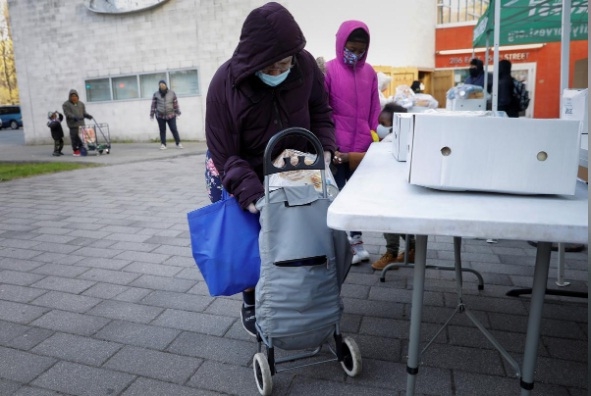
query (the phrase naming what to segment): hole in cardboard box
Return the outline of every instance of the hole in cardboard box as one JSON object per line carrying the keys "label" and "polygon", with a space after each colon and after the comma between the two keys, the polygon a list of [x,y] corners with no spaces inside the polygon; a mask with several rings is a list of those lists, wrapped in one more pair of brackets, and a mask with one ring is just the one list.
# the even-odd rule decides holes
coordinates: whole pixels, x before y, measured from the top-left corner
{"label": "hole in cardboard box", "polygon": [[548,156],[546,152],[544,151],[540,151],[537,155],[537,159],[540,161],[544,161],[546,160]]}
{"label": "hole in cardboard box", "polygon": [[445,156],[449,156],[451,153],[451,149],[448,147],[446,146],[444,147],[440,150],[442,155]]}

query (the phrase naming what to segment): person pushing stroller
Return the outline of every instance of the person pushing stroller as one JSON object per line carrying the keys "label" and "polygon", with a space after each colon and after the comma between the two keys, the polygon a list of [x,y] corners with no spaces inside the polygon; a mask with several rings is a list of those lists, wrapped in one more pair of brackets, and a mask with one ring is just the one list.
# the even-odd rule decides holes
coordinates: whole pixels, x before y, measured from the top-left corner
{"label": "person pushing stroller", "polygon": [[86,108],[84,103],[80,101],[78,93],[75,89],[70,89],[68,99],[62,106],[66,119],[67,124],[70,131],[70,136],[73,152],[73,156],[77,157],[81,155],[81,149],[84,146],[82,141],[79,136],[79,127],[85,125],[84,119],[94,119],[91,115],[86,112]]}

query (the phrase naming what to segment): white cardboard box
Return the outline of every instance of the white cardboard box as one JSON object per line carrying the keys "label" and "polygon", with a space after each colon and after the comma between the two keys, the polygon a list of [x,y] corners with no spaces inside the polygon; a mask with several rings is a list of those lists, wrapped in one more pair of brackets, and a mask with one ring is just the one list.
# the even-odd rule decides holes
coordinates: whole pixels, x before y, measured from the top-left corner
{"label": "white cardboard box", "polygon": [[408,137],[412,130],[413,121],[414,119],[413,114],[409,113],[394,113],[393,122],[392,139],[393,143],[392,150],[393,155],[397,161],[402,162],[407,161],[408,145]]}
{"label": "white cardboard box", "polygon": [[486,110],[486,102],[484,98],[480,99],[448,99],[446,102],[446,109],[454,111],[481,111]]}
{"label": "white cardboard box", "polygon": [[562,119],[578,120],[580,124],[581,142],[579,154],[579,165],[584,168],[588,168],[588,89],[565,89],[563,92],[562,101],[562,105],[560,117]]}
{"label": "white cardboard box", "polygon": [[588,89],[565,89],[562,98],[562,105],[560,118],[563,119],[576,120],[581,122],[580,129],[580,133],[588,134]]}
{"label": "white cardboard box", "polygon": [[560,194],[573,195],[575,191],[579,158],[579,126],[577,121],[554,119],[442,116],[422,114],[415,117],[410,141],[408,163],[408,181],[413,184],[439,189],[461,191],[466,190],[526,194]]}

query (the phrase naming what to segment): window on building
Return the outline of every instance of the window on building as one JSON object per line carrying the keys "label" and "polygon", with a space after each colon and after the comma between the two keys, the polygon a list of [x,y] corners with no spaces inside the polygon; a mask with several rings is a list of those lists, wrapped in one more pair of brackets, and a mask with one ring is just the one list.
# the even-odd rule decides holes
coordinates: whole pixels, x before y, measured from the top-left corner
{"label": "window on building", "polygon": [[160,73],[156,73],[150,74],[140,75],[140,86],[141,98],[152,98],[153,93],[158,90],[159,86],[159,81],[163,80],[167,81],[166,75],[165,71]]}
{"label": "window on building", "polygon": [[167,71],[145,74],[85,80],[87,102],[109,101],[141,99],[147,99],[151,98],[154,92],[158,90],[158,84],[160,80],[164,80],[168,82],[169,87],[179,96],[194,96],[199,94],[198,71],[194,69]]}
{"label": "window on building", "polygon": [[139,97],[138,88],[137,76],[127,76],[123,77],[111,78],[112,84],[113,100],[120,100],[135,99]]}
{"label": "window on building", "polygon": [[484,12],[485,12],[489,5],[489,0],[437,0],[438,14],[438,20],[437,22],[439,25],[477,21]]}
{"label": "window on building", "polygon": [[177,95],[198,95],[198,79],[197,70],[192,70],[186,70],[170,72],[170,81],[171,89],[174,90]]}
{"label": "window on building", "polygon": [[110,82],[108,78],[103,79],[87,80],[85,84],[86,90],[86,95],[87,101],[91,102],[106,101],[110,101],[111,99]]}

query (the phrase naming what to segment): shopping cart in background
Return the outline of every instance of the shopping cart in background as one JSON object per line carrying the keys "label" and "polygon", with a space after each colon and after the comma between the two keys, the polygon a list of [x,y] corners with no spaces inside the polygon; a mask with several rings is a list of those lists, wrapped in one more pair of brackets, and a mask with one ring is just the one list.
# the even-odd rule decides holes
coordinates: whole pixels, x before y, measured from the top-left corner
{"label": "shopping cart in background", "polygon": [[[107,123],[97,123],[93,117],[94,125],[79,126],[79,135],[82,145],[81,153],[84,157],[87,153],[94,152],[97,156],[104,153],[109,154],[111,150],[111,145],[109,127]],[[100,137],[96,134],[97,128],[100,134]]]}

